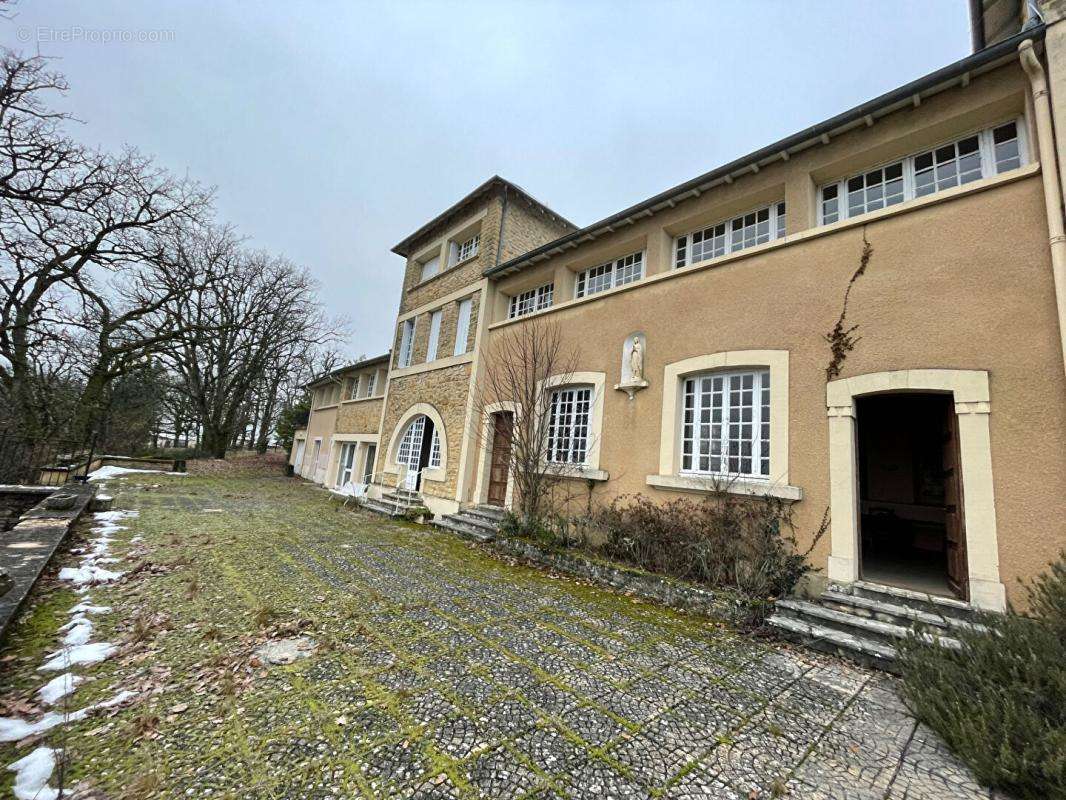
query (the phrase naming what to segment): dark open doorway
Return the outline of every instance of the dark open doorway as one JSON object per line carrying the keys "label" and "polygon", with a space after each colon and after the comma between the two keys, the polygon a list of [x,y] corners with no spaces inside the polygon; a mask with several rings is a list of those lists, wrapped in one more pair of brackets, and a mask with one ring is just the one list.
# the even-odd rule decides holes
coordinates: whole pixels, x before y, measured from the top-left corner
{"label": "dark open doorway", "polygon": [[415,492],[421,490],[422,475],[422,471],[430,464],[434,434],[434,423],[427,415],[424,419],[424,425],[420,444],[417,464],[414,468],[417,472],[413,489]]}
{"label": "dark open doorway", "polygon": [[954,405],[952,395],[908,393],[880,395],[858,399],[857,406],[860,495],[861,575],[866,580],[944,596],[963,596],[965,591],[965,555],[961,511],[961,487]]}

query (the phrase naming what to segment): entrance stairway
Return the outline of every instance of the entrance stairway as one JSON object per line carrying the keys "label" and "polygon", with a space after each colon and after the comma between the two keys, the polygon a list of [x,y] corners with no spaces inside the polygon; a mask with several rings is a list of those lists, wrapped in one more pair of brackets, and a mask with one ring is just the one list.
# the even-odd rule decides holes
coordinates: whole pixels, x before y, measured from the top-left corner
{"label": "entrance stairway", "polygon": [[362,499],[363,507],[376,512],[392,516],[403,515],[409,508],[424,506],[424,502],[420,493],[401,488],[396,488],[383,494],[380,499],[375,499],[368,496]]}
{"label": "entrance stairway", "polygon": [[767,622],[788,638],[819,650],[839,655],[882,670],[896,673],[897,642],[911,635],[935,638],[942,646],[959,647],[955,633],[961,629],[983,629],[973,608],[961,601],[899,588],[859,581],[851,584],[832,583],[816,601],[788,598],[777,601],[775,611]]}
{"label": "entrance stairway", "polygon": [[433,524],[440,528],[454,532],[465,538],[483,542],[493,541],[499,532],[499,525],[506,512],[502,508],[486,505],[479,505],[473,507],[462,509],[457,513],[444,516],[434,520]]}

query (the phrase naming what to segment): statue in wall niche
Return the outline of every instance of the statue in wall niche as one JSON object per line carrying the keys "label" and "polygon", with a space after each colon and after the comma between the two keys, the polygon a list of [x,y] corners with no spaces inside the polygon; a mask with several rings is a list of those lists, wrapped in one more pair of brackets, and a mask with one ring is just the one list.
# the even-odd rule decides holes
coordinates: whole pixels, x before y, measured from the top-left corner
{"label": "statue in wall niche", "polygon": [[629,356],[630,378],[630,382],[637,383],[643,381],[643,348],[641,338],[637,335],[633,340]]}
{"label": "statue in wall niche", "polygon": [[623,347],[621,369],[621,382],[614,387],[627,393],[630,399],[634,398],[636,392],[649,386],[644,376],[645,370],[644,362],[645,354],[645,336],[639,332],[635,332],[626,338]]}

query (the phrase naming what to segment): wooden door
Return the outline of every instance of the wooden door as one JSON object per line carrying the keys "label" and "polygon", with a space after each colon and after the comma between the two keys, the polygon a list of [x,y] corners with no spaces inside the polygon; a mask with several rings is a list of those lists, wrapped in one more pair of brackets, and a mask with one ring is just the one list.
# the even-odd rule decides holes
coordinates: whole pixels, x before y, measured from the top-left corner
{"label": "wooden door", "polygon": [[963,511],[963,491],[958,434],[958,423],[953,401],[945,403],[944,430],[942,441],[942,461],[944,472],[944,498],[946,531],[945,538],[948,582],[952,590],[962,599],[967,599],[968,580],[965,523]]}
{"label": "wooden door", "polygon": [[504,507],[506,500],[513,429],[513,415],[509,412],[501,412],[493,415],[493,430],[489,485],[487,502],[491,505]]}

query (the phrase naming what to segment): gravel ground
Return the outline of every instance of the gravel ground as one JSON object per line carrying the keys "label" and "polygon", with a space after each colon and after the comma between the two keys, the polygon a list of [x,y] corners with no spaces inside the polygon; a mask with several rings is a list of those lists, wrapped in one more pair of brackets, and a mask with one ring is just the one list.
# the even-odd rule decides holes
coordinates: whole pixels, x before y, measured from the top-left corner
{"label": "gravel ground", "polygon": [[[90,590],[92,601],[114,608],[97,621],[97,637],[120,645],[115,657],[82,671],[87,678],[67,700],[72,711],[130,689],[135,702],[101,711],[30,741],[0,745],[5,766],[43,743],[66,752],[64,783],[82,797],[371,798],[750,798],[771,797],[925,800],[988,797],[933,733],[908,716],[889,677],[527,568],[511,565],[446,534],[331,505],[322,491],[297,480],[269,477],[135,475],[107,483],[118,507],[138,511],[112,545],[123,580]],[[0,651],[1,715],[35,719],[43,712],[34,693],[50,677],[35,670],[59,640],[58,629],[80,596],[53,581],[42,584]],[[300,654],[290,664],[269,664],[264,653]]]}

